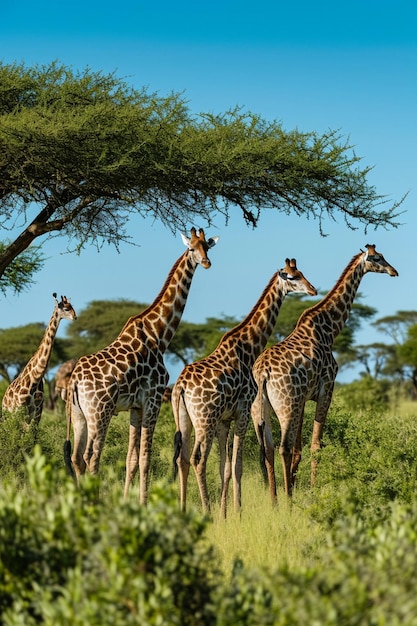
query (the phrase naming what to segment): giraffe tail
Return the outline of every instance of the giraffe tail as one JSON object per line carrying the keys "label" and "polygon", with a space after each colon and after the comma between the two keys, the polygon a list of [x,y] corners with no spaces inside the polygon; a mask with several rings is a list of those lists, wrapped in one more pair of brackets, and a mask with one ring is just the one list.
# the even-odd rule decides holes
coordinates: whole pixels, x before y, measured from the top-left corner
{"label": "giraffe tail", "polygon": [[64,461],[66,469],[68,474],[76,481],[76,476],[73,465],[71,457],[72,450],[71,443],[71,422],[72,424],[71,415],[71,408],[73,400],[73,389],[70,384],[67,389],[66,413],[67,421],[67,437],[64,443],[63,448]]}
{"label": "giraffe tail", "polygon": [[174,446],[173,469],[173,480],[177,479],[178,469],[177,461],[180,455],[182,444],[182,436],[181,431],[176,431],[174,437]]}
{"label": "giraffe tail", "polygon": [[258,437],[260,448],[260,453],[259,460],[261,469],[265,484],[268,485],[268,476],[266,466],[266,460],[265,462],[266,456],[265,450],[264,435],[265,423],[262,421],[258,426]]}

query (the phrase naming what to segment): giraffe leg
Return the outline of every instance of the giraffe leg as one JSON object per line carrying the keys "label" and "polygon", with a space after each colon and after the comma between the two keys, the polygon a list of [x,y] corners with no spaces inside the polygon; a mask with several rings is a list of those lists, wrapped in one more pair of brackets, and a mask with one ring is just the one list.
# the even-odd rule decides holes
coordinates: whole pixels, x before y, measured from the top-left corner
{"label": "giraffe leg", "polygon": [[271,427],[268,419],[264,424],[263,431],[263,443],[265,451],[265,463],[268,479],[270,494],[272,503],[274,506],[277,502],[276,478],[275,471],[275,454],[274,445]]}
{"label": "giraffe leg", "polygon": [[279,450],[281,458],[282,465],[284,478],[284,490],[287,496],[292,496],[292,491],[293,485],[292,485],[290,472],[291,466],[291,456],[292,458],[291,449],[286,445],[281,444]]}
{"label": "giraffe leg", "polygon": [[302,456],[302,432],[304,412],[304,408],[303,407],[302,415],[299,424],[296,437],[295,444],[292,451],[292,457],[290,473],[290,479],[293,488],[295,486],[296,476],[298,469]]}
{"label": "giraffe leg", "polygon": [[[98,423],[95,419],[95,415],[87,414],[86,416],[88,437],[87,438],[87,444],[83,456],[89,473],[94,474],[98,474],[101,455],[109,426],[114,410],[114,404],[108,404],[100,413],[100,419]],[[97,412],[97,407],[95,409]]]}
{"label": "giraffe leg", "polygon": [[213,439],[214,433],[206,433],[206,437],[202,441],[198,439],[198,435],[196,433],[196,438],[191,459],[191,463],[193,466],[196,476],[199,488],[203,511],[205,513],[210,513],[210,505],[208,496],[206,476],[206,469],[208,456],[210,451]]}
{"label": "giraffe leg", "polygon": [[174,397],[176,391],[174,387],[173,404],[173,409],[177,430],[175,435],[177,444],[179,448],[176,452],[174,458],[174,462],[176,462],[178,470],[180,487],[180,507],[182,512],[186,512],[186,503],[187,487],[190,465],[190,447],[192,427],[192,423],[185,404],[183,396],[178,400]]}
{"label": "giraffe leg", "polygon": [[323,432],[327,415],[330,405],[333,393],[334,381],[333,381],[328,386],[324,388],[320,396],[317,401],[315,417],[313,428],[311,448],[311,486],[314,486],[316,477],[318,462],[318,451],[321,449]]}
{"label": "giraffe leg", "polygon": [[244,442],[249,422],[250,422],[250,403],[244,405],[239,407],[235,417],[235,423],[233,443],[232,462],[231,460],[233,481],[234,505],[234,509],[236,513],[240,513],[242,500],[241,495],[241,488],[243,469],[243,452]]}
{"label": "giraffe leg", "polygon": [[140,440],[142,416],[140,409],[131,409],[130,414],[129,441],[128,446],[128,450],[126,458],[126,471],[124,491],[124,497],[127,497],[130,485],[134,478],[139,467]]}
{"label": "giraffe leg", "polygon": [[148,491],[149,473],[153,436],[158,413],[155,414],[153,420],[151,415],[146,424],[142,424],[140,439],[139,465],[140,477],[140,504],[145,505],[147,504],[148,496]]}
{"label": "giraffe leg", "polygon": [[279,450],[281,457],[282,466],[284,478],[284,490],[287,496],[291,497],[293,492],[293,485],[291,471],[293,452],[298,431],[299,421],[294,413],[290,411],[290,416],[288,419],[280,421],[281,427],[281,441]]}
{"label": "giraffe leg", "polygon": [[237,422],[235,425],[235,431],[233,445],[232,467],[233,471],[233,480],[234,502],[234,509],[236,513],[239,513],[241,509],[241,485],[243,470],[243,450],[244,440],[246,432],[246,428],[243,429],[239,428]]}
{"label": "giraffe leg", "polygon": [[217,435],[219,443],[220,466],[221,488],[221,514],[223,518],[226,518],[228,490],[232,471],[232,467],[230,455],[230,429],[231,423],[229,419],[224,421],[220,421],[217,428]]}
{"label": "giraffe leg", "polygon": [[261,451],[261,466],[263,473],[267,476],[272,503],[276,505],[277,497],[274,458],[274,445],[270,421],[270,413],[272,408],[267,395],[266,386],[266,381],[258,382],[258,390],[254,401],[251,408],[251,414]]}
{"label": "giraffe leg", "polygon": [[186,512],[186,503],[187,487],[190,465],[190,439],[189,435],[182,437],[182,443],[181,448],[180,455],[178,459],[179,479],[180,483],[180,507],[182,512]]}
{"label": "giraffe leg", "polygon": [[87,465],[84,459],[84,454],[87,443],[87,422],[80,408],[73,404],[71,410],[71,419],[73,427],[74,437],[74,442],[73,453],[71,459],[77,477],[85,473]]}
{"label": "giraffe leg", "polygon": [[93,474],[97,474],[99,470],[99,466],[102,450],[104,446],[106,433],[99,432],[94,436],[88,435],[86,447],[83,455],[85,464],[87,469],[89,473]]}

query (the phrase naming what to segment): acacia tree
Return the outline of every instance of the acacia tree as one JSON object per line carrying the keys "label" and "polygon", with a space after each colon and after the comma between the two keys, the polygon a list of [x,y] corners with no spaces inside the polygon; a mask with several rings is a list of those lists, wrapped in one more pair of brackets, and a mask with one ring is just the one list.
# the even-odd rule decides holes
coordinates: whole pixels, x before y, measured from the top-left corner
{"label": "acacia tree", "polygon": [[239,207],[246,222],[255,227],[262,210],[269,209],[317,218],[321,232],[323,217],[340,213],[350,228],[358,222],[368,226],[396,226],[398,202],[388,207],[385,199],[367,181],[368,167],[360,168],[360,159],[339,133],[331,130],[321,136],[315,132],[285,131],[278,121],[269,122],[255,114],[235,108],[218,115],[207,113],[195,115],[190,112],[183,97],[174,93],[166,97],[133,88],[113,74],[105,75],[88,69],[78,72],[55,62],[48,66],[0,65],[0,226],[14,235],[0,246],[0,289],[11,287],[20,292],[20,278],[10,268],[26,250],[26,278],[43,262],[39,251],[28,249],[38,238],[64,236],[70,250],[80,251],[87,243],[100,247],[106,242],[116,245],[130,239],[126,227],[130,216],[136,213],[159,220],[174,231],[196,221],[209,224],[219,212],[227,218],[232,207]]}

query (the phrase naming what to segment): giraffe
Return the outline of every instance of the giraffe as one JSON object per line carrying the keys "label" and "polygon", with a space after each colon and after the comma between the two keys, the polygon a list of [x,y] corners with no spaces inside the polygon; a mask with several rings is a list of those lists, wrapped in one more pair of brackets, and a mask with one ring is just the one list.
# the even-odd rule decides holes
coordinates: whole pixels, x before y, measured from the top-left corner
{"label": "giraffe", "polygon": [[264,460],[264,468],[267,473],[272,501],[276,503],[276,484],[274,466],[274,447],[272,437],[270,415],[272,409],[278,418],[281,428],[280,455],[283,469],[285,494],[291,496],[299,463],[301,459],[301,434],[306,400],[313,400],[316,404],[311,447],[312,457],[311,484],[314,485],[317,463],[317,452],[321,446],[321,440],[327,414],[331,401],[338,367],[332,352],[332,347],[335,339],[346,323],[361,280],[367,272],[386,273],[391,276],[398,276],[397,270],[389,264],[373,245],[367,244],[365,250],[353,257],[334,286],[322,300],[302,313],[293,332],[286,338],[263,352],[257,359],[252,370],[258,389],[252,408],[252,417]]}
{"label": "giraffe", "polygon": [[[64,445],[64,454],[67,468],[77,478],[87,470],[92,473],[98,473],[100,459],[111,417],[121,411],[130,410],[130,423],[124,494],[126,497],[131,482],[139,469],[140,479],[140,502],[146,505],[150,456],[154,430],[169,376],[163,361],[163,356],[172,339],[180,321],[186,302],[194,273],[198,264],[207,269],[212,265],[206,253],[217,243],[219,237],[205,238],[204,230],[191,228],[191,238],[181,235],[187,249],[174,264],[159,294],[151,305],[141,313],[130,318],[114,341],[108,346],[99,352],[81,357],[74,368],[67,390],[67,439]],[[74,450],[71,458],[70,430],[72,422],[74,433]]]}
{"label": "giraffe", "polygon": [[[250,408],[256,392],[251,371],[254,361],[266,344],[273,330],[282,303],[287,293],[298,292],[316,295],[317,291],[297,268],[295,259],[286,259],[284,267],[273,275],[255,305],[243,321],[224,335],[217,347],[209,356],[185,367],[174,385],[172,396],[172,405],[176,425],[174,463],[174,477],[179,469],[180,481],[180,501],[182,511],[186,509],[186,493],[190,462],[190,447],[191,431],[194,426],[195,439],[191,460],[197,478],[203,510],[209,512],[209,501],[206,482],[206,464],[215,434],[219,437],[220,453],[220,471],[222,483],[221,514],[226,518],[226,505],[229,482],[233,472],[234,505],[237,512],[241,505],[241,484],[243,443],[250,417]],[[235,424],[234,431],[232,460],[227,452],[230,426],[233,419]]]}
{"label": "giraffe", "polygon": [[58,369],[55,376],[55,393],[60,396],[65,403],[67,394],[67,387],[73,370],[77,361],[78,360],[74,358],[67,361],[62,364]]}
{"label": "giraffe", "polygon": [[61,302],[57,301],[57,293],[52,293],[55,300],[55,307],[50,320],[46,328],[40,345],[23,370],[9,385],[4,395],[2,403],[3,414],[7,412],[11,413],[22,407],[27,407],[28,424],[32,422],[37,426],[41,418],[44,398],[44,389],[43,378],[48,365],[54,341],[61,319],[75,320],[77,316],[74,309],[69,301],[65,296],[61,296]]}

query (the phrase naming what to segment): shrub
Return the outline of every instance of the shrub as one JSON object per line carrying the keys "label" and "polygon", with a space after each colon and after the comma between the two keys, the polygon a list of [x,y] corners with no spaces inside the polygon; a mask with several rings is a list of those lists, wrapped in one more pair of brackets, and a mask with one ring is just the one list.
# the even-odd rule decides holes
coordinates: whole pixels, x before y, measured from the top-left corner
{"label": "shrub", "polygon": [[97,495],[97,478],[85,477],[79,489],[63,474],[47,462],[36,447],[33,457],[27,460],[28,489],[16,491],[14,485],[4,485],[0,505],[0,608],[3,624],[62,624],[81,625],[155,624],[203,625],[215,623],[211,599],[212,588],[219,577],[213,549],[204,541],[205,520],[193,514],[181,515],[176,500],[166,485],[154,484],[148,507],[141,507],[135,498],[123,499],[110,493],[104,498]]}

